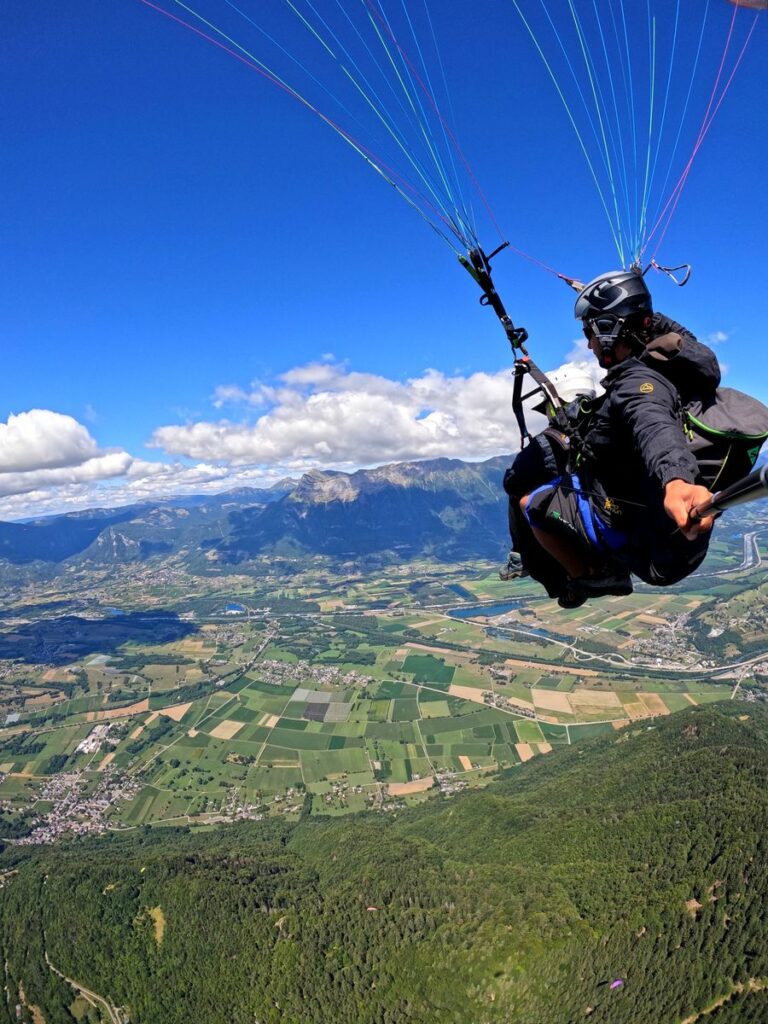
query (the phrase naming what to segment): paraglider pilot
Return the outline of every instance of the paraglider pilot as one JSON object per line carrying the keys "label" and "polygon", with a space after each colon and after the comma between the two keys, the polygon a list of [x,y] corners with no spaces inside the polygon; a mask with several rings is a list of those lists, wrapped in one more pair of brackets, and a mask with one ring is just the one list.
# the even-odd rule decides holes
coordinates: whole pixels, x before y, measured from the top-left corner
{"label": "paraglider pilot", "polygon": [[690,575],[706,557],[713,517],[697,518],[693,510],[711,496],[707,488],[697,483],[698,465],[686,441],[681,414],[683,401],[712,396],[721,381],[716,355],[680,325],[653,311],[651,296],[641,272],[632,270],[605,273],[582,288],[574,308],[592,352],[606,373],[600,398],[575,400],[566,409],[570,428],[565,434],[552,425],[522,450],[504,477],[504,487],[510,499],[510,529],[514,546],[507,577],[531,575],[565,608],[576,608],[592,597],[632,593],[631,573],[653,586],[668,586]]}

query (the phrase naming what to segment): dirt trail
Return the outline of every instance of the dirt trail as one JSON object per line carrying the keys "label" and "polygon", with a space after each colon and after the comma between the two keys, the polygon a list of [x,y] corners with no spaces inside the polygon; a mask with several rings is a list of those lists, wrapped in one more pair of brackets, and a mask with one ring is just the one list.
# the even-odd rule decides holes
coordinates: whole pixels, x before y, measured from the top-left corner
{"label": "dirt trail", "polygon": [[78,982],[68,977],[56,968],[51,962],[46,951],[45,956],[46,962],[50,970],[65,981],[79,994],[94,1005],[105,1011],[109,1024],[126,1024],[126,1019],[117,1007],[109,1000],[86,988]]}
{"label": "dirt trail", "polygon": [[749,992],[756,992],[764,990],[768,985],[768,979],[752,978],[745,984],[741,983],[734,984],[732,991],[709,1004],[704,1010],[697,1014],[693,1014],[683,1020],[680,1024],[694,1024],[703,1018],[709,1016],[717,1009],[732,999],[735,995],[739,995],[743,993],[745,989]]}
{"label": "dirt trail", "polygon": [[46,1019],[38,1006],[31,1003],[27,1000],[26,994],[22,984],[19,984],[19,999],[22,1005],[29,1009],[33,1019],[33,1024],[46,1024]]}

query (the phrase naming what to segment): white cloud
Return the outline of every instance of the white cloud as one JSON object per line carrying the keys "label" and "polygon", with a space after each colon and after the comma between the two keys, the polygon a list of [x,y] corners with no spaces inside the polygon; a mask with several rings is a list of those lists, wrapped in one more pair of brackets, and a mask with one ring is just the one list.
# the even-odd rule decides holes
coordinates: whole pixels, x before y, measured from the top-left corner
{"label": "white cloud", "polygon": [[[15,482],[16,490],[11,493],[11,488],[0,491],[0,519],[10,520],[56,514],[97,507],[116,507],[153,501],[185,494],[211,494],[240,487],[269,487],[286,473],[247,467],[241,470],[203,464],[189,466],[179,463],[155,463],[132,459],[126,472],[114,478],[56,480],[38,477],[37,486],[31,476]],[[296,475],[304,470],[299,468]]]}
{"label": "white cloud", "polygon": [[[214,403],[253,407],[269,403],[269,409],[256,419],[204,421],[157,428],[149,443],[171,455],[233,465],[283,466],[289,471],[317,467],[346,469],[392,461],[452,457],[478,460],[518,449],[520,439],[511,406],[512,380],[510,371],[448,376],[434,369],[403,382],[316,361],[284,372],[275,387],[254,381],[249,392],[237,387],[218,388]],[[596,386],[604,373],[587,351],[577,347],[573,354],[578,360],[562,367],[587,373]],[[543,427],[543,418],[531,413],[529,428],[533,430]]]}
{"label": "white cloud", "polygon": [[583,336],[574,340],[571,348],[566,357],[566,362],[591,362],[597,365],[595,360],[589,349],[587,339]]}
{"label": "white cloud", "polygon": [[34,409],[18,414],[9,416],[7,423],[0,423],[0,473],[24,473],[38,470],[77,466],[98,455],[98,446],[86,428],[72,417],[47,410]]}
{"label": "white cloud", "polygon": [[248,393],[236,387],[216,389],[215,400],[219,406],[227,402],[271,407],[254,422],[208,421],[157,428],[150,443],[172,455],[215,462],[269,466],[297,464],[336,467],[360,466],[390,461],[448,456],[482,458],[517,448],[516,426],[511,409],[511,380],[509,370],[452,377],[431,369],[421,376],[402,382],[371,374],[349,371],[342,366],[316,362],[289,370],[281,376],[276,388],[256,382]]}
{"label": "white cloud", "polygon": [[70,466],[54,469],[39,469],[23,472],[0,472],[0,496],[27,493],[45,488],[93,482],[122,476],[130,469],[132,458],[125,452],[113,452],[87,460],[77,466]]}

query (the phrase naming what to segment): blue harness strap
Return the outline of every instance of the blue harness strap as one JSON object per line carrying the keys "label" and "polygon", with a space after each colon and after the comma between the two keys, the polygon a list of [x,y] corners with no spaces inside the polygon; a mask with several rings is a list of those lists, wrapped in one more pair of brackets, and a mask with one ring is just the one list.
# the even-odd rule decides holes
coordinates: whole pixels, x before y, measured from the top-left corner
{"label": "blue harness strap", "polygon": [[531,508],[534,497],[546,491],[555,489],[562,482],[562,476],[558,476],[546,484],[540,486],[530,493],[524,512],[526,519],[531,527],[544,525],[533,521],[531,514]]}
{"label": "blue harness strap", "polygon": [[618,551],[625,547],[628,541],[627,535],[613,527],[603,520],[595,510],[593,504],[582,490],[580,480],[576,474],[572,474],[571,478],[574,491],[577,496],[579,515],[591,543],[601,550]]}
{"label": "blue harness strap", "polygon": [[574,473],[566,477],[560,476],[532,491],[525,508],[525,516],[530,526],[552,532],[552,525],[535,503],[536,496],[562,488],[564,493],[569,493],[576,497],[572,507],[578,522],[570,524],[573,529],[581,528],[582,535],[595,550],[602,553],[616,552],[627,548],[628,536],[602,519],[587,494],[583,491],[579,477]]}

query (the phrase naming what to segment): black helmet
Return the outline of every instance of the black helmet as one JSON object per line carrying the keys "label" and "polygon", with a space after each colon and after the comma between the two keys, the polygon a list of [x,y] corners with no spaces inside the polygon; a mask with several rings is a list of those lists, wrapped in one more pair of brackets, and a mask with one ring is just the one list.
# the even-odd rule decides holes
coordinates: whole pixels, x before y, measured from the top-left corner
{"label": "black helmet", "polygon": [[607,369],[615,363],[614,346],[620,338],[627,340],[632,347],[642,347],[645,343],[641,329],[648,327],[653,314],[652,299],[641,272],[620,270],[602,274],[583,287],[577,299],[574,312],[577,319],[584,321],[587,337],[596,336],[601,347],[600,365]]}
{"label": "black helmet", "polygon": [[622,270],[605,273],[597,277],[585,286],[578,296],[575,307],[575,318],[583,320],[598,319],[602,314],[608,314],[623,320],[638,313],[648,316],[653,314],[652,299],[642,274],[634,270],[627,271]]}

